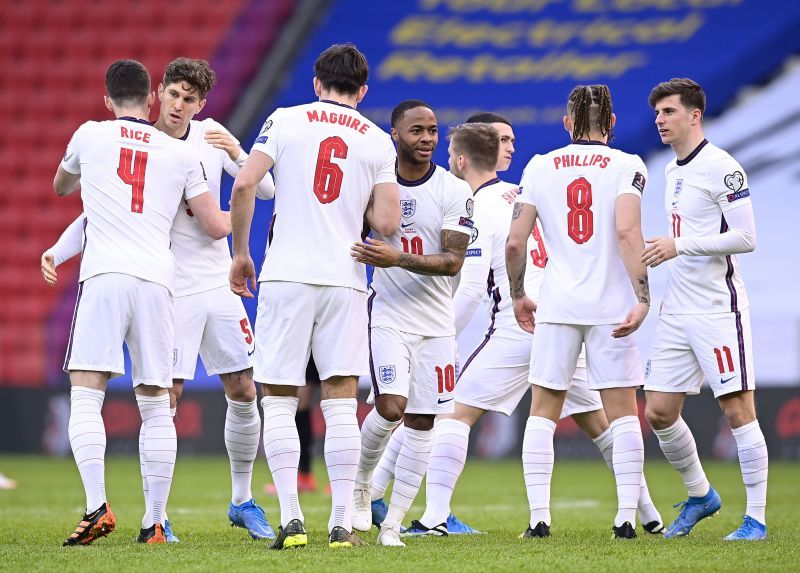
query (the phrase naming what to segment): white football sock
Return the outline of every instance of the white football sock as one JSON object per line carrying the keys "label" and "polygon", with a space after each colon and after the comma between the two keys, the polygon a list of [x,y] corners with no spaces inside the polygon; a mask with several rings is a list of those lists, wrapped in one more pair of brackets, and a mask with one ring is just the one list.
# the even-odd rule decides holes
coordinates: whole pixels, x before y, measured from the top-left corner
{"label": "white football sock", "polygon": [[360,443],[361,447],[356,481],[361,484],[370,484],[375,470],[390,438],[394,429],[399,425],[400,421],[390,421],[385,419],[378,413],[377,408],[373,408],[365,419],[361,429]]}
{"label": "white football sock", "polygon": [[147,528],[152,523],[151,505],[150,505],[148,485],[146,475],[144,440],[145,431],[144,424],[140,424],[139,441],[139,451],[140,471],[142,482],[143,492],[145,507],[145,512],[142,521],[142,528]]}
{"label": "white football sock", "polygon": [[281,525],[285,528],[292,519],[305,520],[300,507],[297,489],[297,477],[300,454],[300,443],[295,418],[298,402],[298,397],[266,396],[261,401],[264,416],[263,431],[264,450],[279,500],[281,511]]}
{"label": "white football sock", "polygon": [[254,461],[256,457],[261,433],[261,420],[255,400],[248,402],[235,401],[225,396],[228,404],[226,415],[224,434],[225,443],[230,462],[232,486],[231,504],[239,505],[252,499],[251,485]]}
{"label": "white football sock", "polygon": [[434,527],[446,521],[451,512],[451,501],[454,489],[464,467],[467,455],[469,436],[471,429],[469,425],[461,421],[453,419],[443,419],[437,421],[433,431],[434,435],[426,483],[426,509],[419,521],[428,527]]}
{"label": "white football sock", "polygon": [[383,498],[390,483],[394,477],[396,462],[398,456],[402,445],[405,427],[401,423],[394,431],[374,472],[372,481],[371,496],[372,501]]}
{"label": "white football sock", "polygon": [[640,424],[637,416],[625,416],[610,423],[613,439],[613,467],[616,480],[618,503],[618,510],[615,520],[615,526],[619,527],[625,522],[630,522],[635,528],[636,520],[636,511],[638,504],[643,475],[644,449]]}
{"label": "white football sock", "polygon": [[662,451],[672,467],[680,473],[690,497],[704,497],[710,491],[710,485],[706,477],[698,456],[695,441],[689,428],[681,416],[671,427],[660,430],[654,429],[654,433],[657,437]]}
{"label": "white football sock", "polygon": [[396,463],[395,482],[386,518],[382,524],[399,531],[402,521],[412,504],[419,490],[427,469],[430,458],[434,432],[433,430],[417,430],[406,427],[402,447]]}
{"label": "white football sock", "polygon": [[145,472],[148,484],[150,507],[153,522],[142,525],[148,528],[154,524],[164,524],[166,507],[173,476],[177,446],[176,430],[170,410],[168,393],[161,396],[145,396],[137,394],[136,398],[142,420],[144,431]]}
{"label": "white football sock", "polygon": [[86,514],[93,512],[106,502],[104,474],[104,459],[106,444],[106,435],[101,411],[105,395],[104,391],[77,386],[72,386],[70,395],[71,407],[68,434],[74,457],[81,476],[86,496]]}
{"label": "white football sock", "polygon": [[554,422],[543,417],[529,416],[526,426],[523,442],[522,455],[523,467],[530,512],[530,527],[534,528],[542,520],[548,527],[551,523],[550,508],[550,489],[554,460],[554,453],[553,438],[556,426]]}
{"label": "white football sock", "polygon": [[765,516],[768,472],[768,452],[764,437],[758,421],[756,420],[738,428],[732,428],[732,433],[737,443],[738,455],[747,498],[746,514],[763,524],[766,524]]}
{"label": "white football sock", "polygon": [[328,525],[328,532],[337,526],[344,527],[347,531],[351,531],[351,513],[355,481],[359,460],[361,440],[356,412],[358,401],[354,398],[325,399],[320,402],[326,424],[324,453],[331,489],[332,510]]}

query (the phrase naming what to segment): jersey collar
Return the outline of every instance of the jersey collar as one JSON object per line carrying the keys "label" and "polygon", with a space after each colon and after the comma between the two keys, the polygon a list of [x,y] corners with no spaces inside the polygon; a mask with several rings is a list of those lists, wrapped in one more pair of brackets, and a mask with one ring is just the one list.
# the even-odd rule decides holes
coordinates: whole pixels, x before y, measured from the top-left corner
{"label": "jersey collar", "polygon": [[115,119],[119,120],[128,121],[142,124],[150,126],[152,126],[152,122],[148,120],[136,118],[129,116],[122,116]]}
{"label": "jersey collar", "polygon": [[581,145],[593,145],[608,146],[608,144],[603,142],[598,141],[584,140],[580,139],[582,140],[576,140],[572,142],[572,144]]}
{"label": "jersey collar", "polygon": [[407,180],[401,177],[398,172],[396,163],[395,167],[395,171],[398,184],[407,187],[419,186],[428,181],[432,176],[436,168],[436,164],[432,162],[429,171],[421,178],[417,180]]}
{"label": "jersey collar", "polygon": [[325,103],[343,107],[354,110],[355,108],[346,104],[345,104],[331,100],[320,100],[319,99],[320,103]]}
{"label": "jersey collar", "polygon": [[676,158],[676,162],[678,166],[683,166],[687,164],[699,154],[699,153],[708,143],[707,139],[703,139],[701,143],[685,158],[681,160]]}
{"label": "jersey collar", "polygon": [[495,177],[495,178],[485,182],[479,186],[477,188],[472,195],[476,195],[480,190],[484,188],[495,184],[501,181],[499,177]]}
{"label": "jersey collar", "polygon": [[191,123],[189,123],[188,125],[187,123],[187,128],[186,133],[182,136],[177,139],[179,139],[185,141],[188,139],[190,133]]}

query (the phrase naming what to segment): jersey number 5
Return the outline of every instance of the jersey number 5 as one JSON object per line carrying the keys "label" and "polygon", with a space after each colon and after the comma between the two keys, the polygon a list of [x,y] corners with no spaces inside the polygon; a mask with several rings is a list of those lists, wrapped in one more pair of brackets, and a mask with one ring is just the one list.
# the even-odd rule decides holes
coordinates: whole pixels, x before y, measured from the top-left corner
{"label": "jersey number 5", "polygon": [[324,140],[320,143],[315,171],[313,191],[321,204],[331,203],[339,197],[343,178],[343,173],[339,165],[331,161],[333,157],[340,159],[347,159],[348,147],[341,137],[333,136]]}
{"label": "jersey number 5", "polygon": [[593,212],[591,211],[592,201],[592,186],[585,178],[580,177],[567,186],[567,204],[569,208],[568,217],[568,235],[578,244],[586,243],[593,235]]}
{"label": "jersey number 5", "polygon": [[121,180],[132,188],[131,211],[135,213],[142,213],[144,197],[143,199],[146,168],[147,164],[148,152],[140,151],[135,152],[131,149],[122,147],[120,150],[120,155],[117,173]]}

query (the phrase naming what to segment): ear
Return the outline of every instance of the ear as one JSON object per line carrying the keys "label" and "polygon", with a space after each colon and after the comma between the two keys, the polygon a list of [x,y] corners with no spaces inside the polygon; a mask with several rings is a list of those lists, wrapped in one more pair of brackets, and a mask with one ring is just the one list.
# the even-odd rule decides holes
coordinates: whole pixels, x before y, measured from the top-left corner
{"label": "ear", "polygon": [[698,124],[702,122],[702,113],[699,108],[695,108],[692,112],[692,125],[694,125]]}
{"label": "ear", "polygon": [[197,112],[194,113],[196,114],[200,112],[201,112],[205,105],[206,105],[207,99],[203,98],[205,99],[200,100],[199,105],[198,103],[198,108]]}
{"label": "ear", "polygon": [[156,93],[154,92],[150,92],[147,99],[147,106],[148,110],[152,107],[156,100]]}
{"label": "ear", "polygon": [[107,109],[113,113],[114,113],[114,109],[112,100],[106,95],[104,95],[104,104]]}
{"label": "ear", "polygon": [[613,112],[611,115],[611,126],[609,126],[613,129],[615,125],[616,121],[616,116]]}
{"label": "ear", "polygon": [[564,115],[562,119],[562,121],[564,128],[570,135],[571,136],[573,129],[573,123],[569,115]]}
{"label": "ear", "polygon": [[313,86],[314,92],[317,97],[321,97],[322,89],[322,85],[319,79],[315,76],[313,79]]}
{"label": "ear", "polygon": [[165,86],[161,83],[160,82],[157,88],[157,93],[159,101],[163,101],[163,97]]}
{"label": "ear", "polygon": [[391,136],[394,141],[397,142],[399,141],[399,136],[397,131],[395,127],[392,127],[391,130]]}
{"label": "ear", "polygon": [[357,104],[361,102],[365,96],[368,90],[368,86],[366,84],[362,86],[361,86],[358,91],[356,95],[356,102]]}

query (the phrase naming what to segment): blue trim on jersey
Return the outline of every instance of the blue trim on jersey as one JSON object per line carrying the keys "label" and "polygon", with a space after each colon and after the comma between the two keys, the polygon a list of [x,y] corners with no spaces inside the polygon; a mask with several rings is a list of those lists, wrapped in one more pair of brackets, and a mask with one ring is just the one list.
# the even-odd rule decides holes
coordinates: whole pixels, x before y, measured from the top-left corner
{"label": "blue trim on jersey", "polygon": [[398,184],[407,187],[412,187],[421,185],[429,180],[433,175],[437,166],[432,161],[429,171],[421,178],[417,180],[407,180],[401,177],[398,172],[397,167],[397,163],[396,161],[395,170],[396,176]]}
{"label": "blue trim on jersey", "polygon": [[[732,278],[734,271],[731,255],[725,256],[727,268],[725,278],[727,286],[731,296],[731,312],[734,313],[737,333],[737,342],[739,353],[739,359],[740,365],[742,390],[748,390],[744,335],[741,319],[741,313],[738,307],[738,296]],[[723,214],[720,230],[720,233],[727,232],[729,228]]]}
{"label": "blue trim on jersey", "polygon": [[136,123],[144,124],[145,125],[152,126],[154,122],[150,122],[149,120],[136,118],[129,116],[122,116],[115,119],[119,120],[128,121]]}
{"label": "blue trim on jersey", "polygon": [[576,140],[572,141],[572,144],[581,145],[593,145],[608,146],[608,142],[604,142],[588,140],[578,139],[580,140]]}
{"label": "blue trim on jersey", "polygon": [[319,100],[320,103],[325,103],[330,104],[355,110],[355,108],[349,105],[338,102],[331,100]]}
{"label": "blue trim on jersey", "polygon": [[374,393],[374,396],[376,400],[380,393],[375,372],[372,348],[371,331],[372,328],[371,323],[371,318],[374,298],[377,294],[373,287],[371,296],[369,296],[367,305],[368,315],[368,339],[369,357],[370,375]]}
{"label": "blue trim on jersey", "polygon": [[494,178],[484,183],[477,187],[477,189],[473,192],[473,196],[477,194],[480,190],[484,188],[495,184],[501,182],[501,181],[498,177],[494,177]]}
{"label": "blue trim on jersey", "polygon": [[491,311],[491,318],[489,327],[483,341],[472,353],[462,367],[459,374],[459,380],[468,367],[490,340],[492,335],[495,331],[495,321],[496,315],[499,311],[499,307],[501,300],[500,290],[495,283],[493,269],[490,269],[487,279],[487,293],[494,302]]}
{"label": "blue trim on jersey", "polygon": [[191,123],[187,124],[187,129],[185,134],[177,139],[179,139],[183,141],[186,141],[188,138],[190,133]]}
{"label": "blue trim on jersey", "polygon": [[682,159],[677,159],[676,162],[678,166],[683,166],[687,164],[696,157],[699,153],[709,142],[705,138],[686,158]]}

